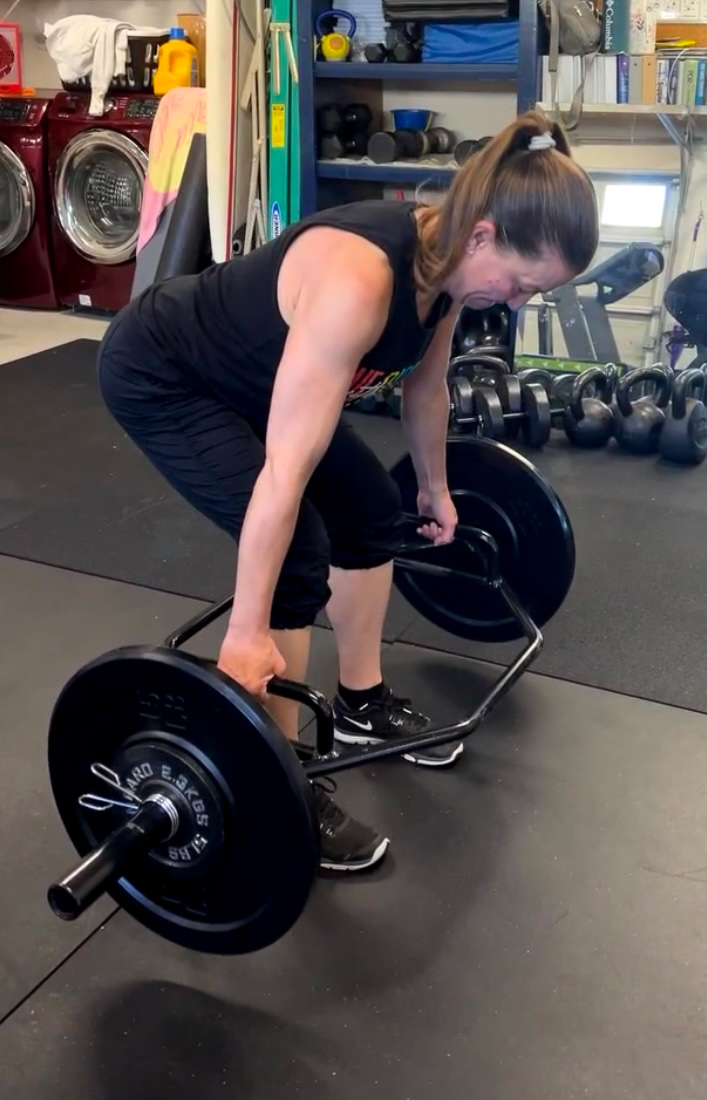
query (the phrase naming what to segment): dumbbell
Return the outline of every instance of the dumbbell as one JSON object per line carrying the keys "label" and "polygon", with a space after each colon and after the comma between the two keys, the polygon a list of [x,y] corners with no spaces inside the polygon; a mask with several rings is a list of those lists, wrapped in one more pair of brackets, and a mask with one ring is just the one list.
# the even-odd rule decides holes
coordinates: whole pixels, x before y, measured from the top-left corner
{"label": "dumbbell", "polygon": [[368,141],[367,154],[377,164],[389,163],[401,159],[415,159],[431,154],[446,153],[451,149],[453,138],[451,132],[441,127],[434,127],[425,131],[397,130],[393,132],[380,131],[373,134]]}
{"label": "dumbbell", "polygon": [[[546,384],[539,380],[530,380],[540,372],[527,371],[525,379],[500,372],[492,384],[487,377],[485,385],[481,374],[475,383],[461,373],[452,379],[450,393],[456,422],[464,431],[474,427],[479,433],[497,439],[514,439],[521,431],[526,445],[534,449],[541,449],[549,441],[553,420],[559,420],[569,441],[574,445],[584,448],[595,448],[606,445],[613,432],[614,415],[608,404],[611,382],[603,368],[593,367],[575,376],[569,401],[565,406],[552,408]],[[592,388],[602,396],[585,396]]]}
{"label": "dumbbell", "polygon": [[397,42],[391,49],[380,43],[367,44],[364,49],[364,55],[369,63],[376,64],[389,62],[400,63],[417,63],[420,59],[420,50],[410,43],[406,42]]}
{"label": "dumbbell", "polygon": [[343,124],[344,128],[347,133],[365,133],[371,125],[373,116],[370,107],[364,103],[353,103],[347,105],[343,108],[342,115]]}
{"label": "dumbbell", "polygon": [[496,439],[516,438],[521,424],[517,418],[522,409],[520,383],[517,377],[511,374],[508,363],[499,357],[488,354],[476,353],[456,357],[451,361],[448,370],[448,380],[453,421],[460,428],[473,426],[480,429],[480,434]]}
{"label": "dumbbell", "polygon": [[321,106],[317,111],[317,127],[320,134],[365,133],[372,122],[372,111],[366,103],[352,103],[344,106],[334,103],[329,103]]}
{"label": "dumbbell", "polygon": [[[553,412],[564,410],[569,404],[577,378],[584,376],[576,373],[556,374],[543,368],[525,368],[517,374],[521,382],[540,384],[546,392]],[[607,380],[610,384],[607,399],[610,399],[613,393],[613,386],[614,372]],[[586,396],[594,396],[594,382],[589,382],[587,386]],[[615,368],[610,364],[611,371],[615,372]],[[602,368],[606,374],[607,368]]]}
{"label": "dumbbell", "polygon": [[363,51],[367,61],[374,64],[387,62],[404,63],[414,63],[420,61],[421,47],[421,40],[416,25],[412,24],[402,29],[395,27],[389,27],[386,31],[386,43],[368,43]]}
{"label": "dumbbell", "polygon": [[320,134],[365,133],[372,121],[372,111],[366,103],[352,103],[344,106],[334,103],[328,103],[320,107],[317,112],[317,127]]}
{"label": "dumbbell", "polygon": [[[672,370],[658,364],[652,367],[640,368],[629,372],[617,383],[615,394],[616,407],[614,411],[615,435],[619,447],[624,451],[635,454],[655,453],[659,448],[661,433],[666,421],[665,410],[670,401],[674,382],[674,374]],[[629,390],[647,381],[655,382],[655,393],[631,401]]]}
{"label": "dumbbell", "polygon": [[706,379],[702,369],[692,368],[681,371],[674,383],[671,406],[668,412],[660,437],[659,448],[661,457],[678,464],[693,465],[701,464],[707,455],[707,411],[704,403]]}
{"label": "dumbbell", "polygon": [[341,136],[337,134],[324,134],[320,141],[320,157],[327,160],[350,156],[366,156],[368,140],[366,134],[355,133],[348,136]]}
{"label": "dumbbell", "polygon": [[[543,447],[550,437],[553,421],[558,421],[572,445],[588,449],[605,446],[613,434],[614,424],[613,412],[609,404],[614,374],[604,368],[591,367],[577,375],[554,377],[548,372],[536,369],[520,373],[523,410],[529,418],[523,425],[524,440],[530,447]],[[571,377],[572,385],[568,390],[566,378]]]}
{"label": "dumbbell", "polygon": [[454,158],[457,164],[461,166],[467,160],[475,153],[479,151],[492,140],[490,136],[486,136],[479,139],[465,139],[457,143],[454,149]]}
{"label": "dumbbell", "polygon": [[364,54],[369,62],[378,63],[384,62],[403,63],[415,63],[420,60],[421,50],[421,43],[419,39],[412,38],[390,27],[386,36],[387,40],[385,45],[380,43],[370,44],[365,47]]}
{"label": "dumbbell", "polygon": [[364,49],[364,54],[366,61],[372,64],[381,64],[391,59],[391,53],[383,43],[368,43]]}
{"label": "dumbbell", "polygon": [[365,155],[367,146],[367,131],[373,118],[371,110],[366,103],[353,103],[344,107],[334,104],[326,104],[317,111],[318,128],[320,137],[320,156],[327,160],[349,155]]}
{"label": "dumbbell", "polygon": [[536,384],[542,386],[546,393],[552,409],[561,411],[566,405],[576,378],[577,374],[557,375],[543,368],[525,368],[518,373],[518,378],[523,383]]}

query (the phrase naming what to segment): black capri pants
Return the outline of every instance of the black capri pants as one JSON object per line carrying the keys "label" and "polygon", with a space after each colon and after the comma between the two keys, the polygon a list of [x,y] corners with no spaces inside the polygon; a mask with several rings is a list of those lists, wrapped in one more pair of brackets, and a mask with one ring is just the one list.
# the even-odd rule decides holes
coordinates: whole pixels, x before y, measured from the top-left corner
{"label": "black capri pants", "polygon": [[[247,364],[234,363],[227,379],[207,380],[186,373],[182,366],[146,348],[120,317],[104,338],[98,361],[99,386],[108,409],[129,437],[177,493],[237,542],[251,495],[264,462],[269,399],[263,387],[249,382]],[[341,421],[304,494],[293,536],[274,595],[271,617],[271,629],[295,629],[311,626],[331,595],[328,580],[330,565],[343,569],[370,569],[393,560],[404,538],[399,489],[377,457],[348,424]]]}

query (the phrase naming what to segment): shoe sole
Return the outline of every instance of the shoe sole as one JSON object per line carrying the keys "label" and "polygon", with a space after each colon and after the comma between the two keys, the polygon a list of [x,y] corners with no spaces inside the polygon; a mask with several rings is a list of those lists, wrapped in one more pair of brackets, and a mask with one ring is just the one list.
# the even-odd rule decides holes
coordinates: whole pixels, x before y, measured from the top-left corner
{"label": "shoe sole", "polygon": [[[416,765],[426,767],[448,767],[464,752],[464,746],[460,742],[449,757],[442,759],[425,758],[411,754],[402,754],[403,759]],[[335,740],[346,744],[362,746],[382,744],[382,740],[342,731],[335,727]]]}
{"label": "shoe sole", "polygon": [[368,870],[372,868],[382,861],[386,853],[389,846],[389,839],[385,838],[378,846],[375,851],[367,861],[353,864],[351,863],[338,863],[320,860],[320,869],[326,871],[344,873],[353,873]]}

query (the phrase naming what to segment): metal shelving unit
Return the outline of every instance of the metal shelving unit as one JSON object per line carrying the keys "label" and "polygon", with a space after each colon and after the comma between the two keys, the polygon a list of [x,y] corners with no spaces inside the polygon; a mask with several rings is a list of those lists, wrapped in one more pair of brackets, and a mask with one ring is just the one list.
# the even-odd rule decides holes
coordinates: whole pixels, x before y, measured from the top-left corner
{"label": "metal shelving unit", "polygon": [[518,64],[499,64],[481,65],[458,63],[371,64],[363,62],[328,63],[315,61],[314,25],[318,14],[329,6],[323,0],[297,0],[301,160],[300,216],[305,216],[321,208],[323,202],[321,188],[326,187],[330,198],[332,189],[342,184],[342,198],[353,183],[364,188],[387,184],[447,186],[456,166],[452,158],[436,158],[431,162],[397,162],[387,165],[374,164],[365,158],[323,161],[317,159],[316,104],[322,89],[332,85],[332,99],[343,84],[364,82],[382,91],[383,85],[419,83],[468,86],[471,91],[477,84],[500,83],[515,84],[518,112],[525,111],[536,104],[540,91],[539,36],[540,32],[537,0],[520,0],[520,35]]}
{"label": "metal shelving unit", "polygon": [[363,158],[359,160],[350,159],[322,160],[317,161],[317,174],[319,179],[358,180],[363,181],[404,185],[430,184],[437,186],[446,186],[457,167],[451,157],[446,164],[423,162],[400,161],[390,164],[375,164]]}
{"label": "metal shelving unit", "polygon": [[314,67],[315,79],[382,80],[389,82],[419,82],[423,81],[446,82],[512,81],[517,78],[518,67],[513,64],[479,65],[459,63],[455,64],[425,63],[403,64],[395,63],[379,64],[359,63],[333,64],[325,62],[315,62]]}

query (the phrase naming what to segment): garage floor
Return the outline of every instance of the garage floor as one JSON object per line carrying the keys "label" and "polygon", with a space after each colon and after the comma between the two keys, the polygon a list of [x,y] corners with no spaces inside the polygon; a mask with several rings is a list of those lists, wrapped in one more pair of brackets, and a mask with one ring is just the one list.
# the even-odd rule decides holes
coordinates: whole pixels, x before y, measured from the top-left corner
{"label": "garage floor", "polygon": [[[378,873],[345,881],[321,879],[303,917],[289,935],[265,953],[226,960],[197,955],[162,942],[105,901],[72,926],[54,919],[45,902],[46,886],[74,860],[49,794],[45,756],[46,728],[53,701],[68,676],[87,659],[118,644],[157,641],[201,606],[197,600],[0,555],[0,590],[6,639],[1,666],[4,762],[0,772],[0,842],[4,880],[0,893],[0,1096],[20,1100],[196,1100],[232,1095],[253,1100],[289,1100],[293,1097],[476,1100],[619,1100],[703,1100],[707,1092],[707,947],[703,927],[707,870],[707,716],[533,673],[526,675],[472,740],[458,768],[431,774],[397,761],[339,777],[339,801],[391,835],[393,856]],[[481,661],[398,641],[386,646],[385,665],[390,682],[443,722],[470,711],[495,669]],[[333,641],[328,630],[316,629],[311,680],[326,691],[335,683]],[[213,653],[220,637],[213,628],[198,641],[201,652]]]}

